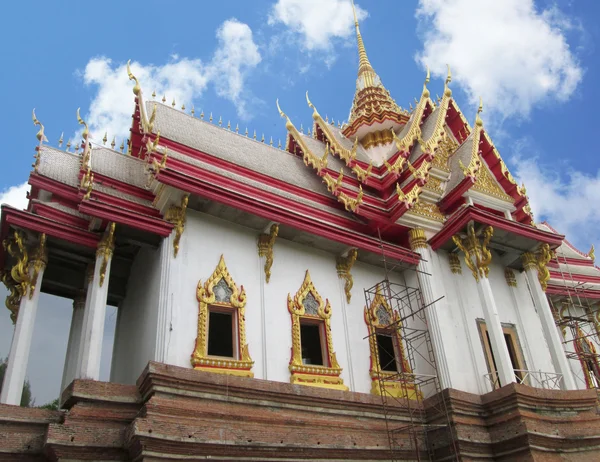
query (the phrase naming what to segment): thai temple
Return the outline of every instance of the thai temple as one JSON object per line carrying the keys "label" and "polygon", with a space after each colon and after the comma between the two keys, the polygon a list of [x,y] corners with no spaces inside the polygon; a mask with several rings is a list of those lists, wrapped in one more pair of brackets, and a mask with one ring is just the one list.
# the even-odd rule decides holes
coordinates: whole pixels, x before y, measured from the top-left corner
{"label": "thai temple", "polygon": [[[463,113],[453,97],[449,67],[442,98],[431,96],[429,72],[409,109],[398,107],[371,63],[355,17],[359,61],[356,88],[347,123],[336,123],[321,116],[328,102],[307,98],[306,117],[313,125],[304,133],[285,114],[285,100],[273,105],[287,131],[285,145],[275,146],[230,126],[145,97],[130,66],[132,121],[129,142],[120,148],[92,143],[87,123],[78,115],[83,140],[75,148],[50,147],[38,118],[38,141],[26,211],[2,205],[0,273],[9,293],[6,304],[15,328],[0,398],[0,460],[82,461],[263,460],[600,461],[600,360],[600,269],[594,265],[594,251],[577,250],[560,232],[560,224],[535,223],[525,188],[516,184],[485,126],[481,105],[476,113]],[[58,411],[19,407],[41,292],[74,300]],[[106,305],[119,307],[109,382],[99,381]]]}

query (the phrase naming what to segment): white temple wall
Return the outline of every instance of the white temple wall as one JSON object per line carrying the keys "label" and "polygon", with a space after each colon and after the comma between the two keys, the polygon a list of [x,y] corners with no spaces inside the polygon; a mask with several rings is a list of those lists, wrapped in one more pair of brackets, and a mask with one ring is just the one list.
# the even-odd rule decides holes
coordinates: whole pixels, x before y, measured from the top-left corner
{"label": "white temple wall", "polygon": [[[346,306],[343,284],[336,272],[336,256],[310,247],[278,238],[274,247],[274,261],[270,283],[265,285],[263,265],[257,250],[257,232],[202,213],[188,211],[185,231],[182,237],[178,257],[171,261],[172,284],[176,284],[177,290],[168,292],[173,297],[172,330],[165,338],[168,363],[190,368],[190,356],[193,351],[197,334],[198,303],[196,299],[196,288],[199,280],[205,281],[214,271],[222,253],[232,278],[238,286],[243,285],[247,295],[245,315],[247,340],[251,357],[255,362],[253,370],[255,378],[286,382],[290,380],[289,364],[292,344],[291,331],[291,318],[287,308],[288,293],[293,297],[302,285],[307,268],[317,290],[324,299],[328,299],[332,308],[331,326],[334,349],[339,363],[343,370],[342,377],[349,388],[366,393],[370,392],[371,384],[369,373],[370,357],[364,313],[365,302],[363,289],[374,285],[384,278],[384,270],[357,262],[352,271],[354,282],[351,303]],[[263,333],[261,311],[264,303],[266,331]],[[347,322],[343,321],[346,308]],[[401,276],[396,276],[398,283],[402,280]]]}
{"label": "white temple wall", "polygon": [[128,384],[134,384],[149,361],[154,360],[158,313],[158,294],[160,286],[160,250],[142,248],[135,257],[128,282],[126,297],[119,306],[110,377],[113,382]]}
{"label": "white temple wall", "polygon": [[[446,295],[448,307],[446,322],[450,327],[449,332],[445,332],[445,348],[453,351],[448,356],[453,388],[475,393],[481,393],[491,390],[482,376],[488,373],[485,355],[477,323],[477,319],[484,319],[484,314],[477,290],[476,281],[460,256],[462,274],[453,274],[450,268],[448,254],[443,251],[437,251],[439,271]],[[537,313],[528,290],[525,276],[514,270],[517,283],[516,289],[507,285],[504,273],[505,268],[498,261],[498,256],[494,255],[490,269],[489,277],[501,322],[515,326],[527,369],[548,372],[555,372],[555,370]],[[514,297],[510,293],[514,289]]]}

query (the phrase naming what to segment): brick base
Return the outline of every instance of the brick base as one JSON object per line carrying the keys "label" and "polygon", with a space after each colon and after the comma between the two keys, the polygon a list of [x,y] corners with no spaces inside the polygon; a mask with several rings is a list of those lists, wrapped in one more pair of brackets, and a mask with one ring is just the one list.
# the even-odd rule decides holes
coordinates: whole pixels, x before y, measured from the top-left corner
{"label": "brick base", "polygon": [[[63,393],[64,411],[49,411],[2,405],[0,409],[0,460],[105,460],[164,461],[182,458],[186,460],[345,460],[418,460],[408,435],[400,435],[393,456],[390,450],[381,398],[369,395],[214,374],[150,362],[135,386],[76,380]],[[428,423],[445,421],[445,417],[436,413],[435,400],[445,399],[453,424],[453,442],[447,429],[433,431],[427,436],[435,451],[435,459],[440,461],[451,457],[454,442],[462,460],[535,461],[571,461],[594,460],[600,447],[600,422],[595,391],[548,391],[512,384],[482,397],[450,389],[424,402]],[[388,404],[388,423],[395,428],[404,426],[410,420],[400,405]],[[427,453],[420,453],[422,461],[428,459]]]}

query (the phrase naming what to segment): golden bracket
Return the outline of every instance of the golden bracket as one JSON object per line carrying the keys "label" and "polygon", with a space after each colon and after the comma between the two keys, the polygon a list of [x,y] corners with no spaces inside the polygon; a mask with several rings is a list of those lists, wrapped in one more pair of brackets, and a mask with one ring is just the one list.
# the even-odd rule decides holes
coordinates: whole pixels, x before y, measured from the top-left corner
{"label": "golden bracket", "polygon": [[274,244],[278,234],[279,228],[279,224],[271,224],[270,230],[268,234],[264,233],[260,234],[258,238],[258,252],[260,257],[265,257],[264,274],[265,272],[266,283],[269,283],[271,275],[271,268],[273,264],[273,250]]}

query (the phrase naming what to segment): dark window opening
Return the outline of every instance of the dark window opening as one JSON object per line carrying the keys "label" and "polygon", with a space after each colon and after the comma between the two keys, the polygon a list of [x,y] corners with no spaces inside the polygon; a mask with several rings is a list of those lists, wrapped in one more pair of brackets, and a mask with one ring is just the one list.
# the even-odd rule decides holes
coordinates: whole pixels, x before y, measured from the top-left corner
{"label": "dark window opening", "polygon": [[300,326],[301,336],[302,360],[303,364],[312,365],[324,365],[323,356],[321,337],[321,326],[317,324],[301,324]]}
{"label": "dark window opening", "polygon": [[515,374],[519,379],[523,380],[522,373],[518,369],[521,369],[513,340],[512,335],[504,333],[504,336],[513,369]]}
{"label": "dark window opening", "polygon": [[209,315],[208,349],[208,355],[215,356],[229,357],[234,358],[233,337],[233,317],[231,313],[214,312],[210,310]]}
{"label": "dark window opening", "polygon": [[378,353],[381,370],[385,371],[398,372],[396,356],[393,339],[390,335],[382,334],[376,334],[377,345],[378,349]]}
{"label": "dark window opening", "polygon": [[487,345],[489,349],[490,354],[493,365],[493,370],[495,371],[499,370],[497,368],[495,359],[492,347],[490,338],[489,333],[486,328],[485,333],[486,338],[487,342]]}

